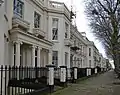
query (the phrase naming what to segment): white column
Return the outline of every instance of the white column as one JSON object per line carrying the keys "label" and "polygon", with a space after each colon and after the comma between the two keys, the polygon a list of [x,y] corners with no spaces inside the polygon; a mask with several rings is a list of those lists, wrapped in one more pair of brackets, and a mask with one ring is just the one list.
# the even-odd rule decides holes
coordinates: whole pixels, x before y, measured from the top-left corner
{"label": "white column", "polygon": [[32,66],[35,67],[35,48],[36,48],[33,44],[32,49]]}
{"label": "white column", "polygon": [[16,49],[16,53],[15,56],[16,54],[15,59],[15,64],[16,66],[20,66],[20,46],[21,42],[17,41],[18,42],[15,42]]}
{"label": "white column", "polygon": [[52,64],[52,49],[50,49],[48,55],[48,63],[49,65]]}
{"label": "white column", "polygon": [[37,54],[37,65],[39,68],[41,64],[40,63],[40,57],[41,49],[43,48],[38,47]]}

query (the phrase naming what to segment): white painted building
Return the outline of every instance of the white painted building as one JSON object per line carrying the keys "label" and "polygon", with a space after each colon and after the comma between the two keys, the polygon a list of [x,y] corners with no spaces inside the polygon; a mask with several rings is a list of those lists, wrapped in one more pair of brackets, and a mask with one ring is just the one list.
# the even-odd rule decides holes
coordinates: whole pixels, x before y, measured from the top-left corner
{"label": "white painted building", "polygon": [[[84,34],[78,31],[76,26],[72,25],[71,14],[71,10],[70,12],[64,3],[63,3],[47,0],[0,0],[0,60],[1,72],[3,69],[1,65],[22,66],[26,67],[27,66],[31,67],[46,67],[46,65],[52,65],[52,64],[58,67],[62,66],[59,73],[60,82],[66,82],[66,65],[68,69],[69,68],[76,67],[84,69],[85,73],[83,74],[86,75],[86,68],[95,68],[97,65],[98,59],[98,55],[99,53],[93,42],[89,41]],[[47,84],[54,86],[54,68],[50,67],[48,73],[44,76],[47,76]],[[37,68],[33,70],[35,70],[35,71],[29,72],[29,74],[23,70],[21,70],[25,72],[22,76],[22,79],[27,77],[28,78],[32,77],[33,78],[38,77],[38,72]],[[71,75],[73,79],[77,79],[77,68],[74,68],[74,75],[73,77],[72,72],[70,76],[70,69],[67,70],[67,77],[71,79]],[[8,83],[8,79],[5,79],[5,75],[6,76],[8,76],[7,73],[2,75],[2,73],[0,73],[0,80],[4,80],[0,84],[5,84],[5,80],[6,80],[6,88]],[[12,78],[10,79],[14,78],[18,79],[21,77],[17,75],[13,76],[14,71],[12,74]],[[106,66],[102,64],[106,62],[103,60],[101,60],[100,66],[104,67]],[[9,72],[13,71],[9,67]],[[92,74],[88,73],[87,72],[88,76]],[[2,88],[3,92],[5,87]],[[19,72],[19,74],[20,74],[19,70],[15,69]],[[15,91],[10,90],[13,92]],[[14,70],[15,66],[13,69]],[[81,74],[80,72],[79,75]],[[35,82],[37,81],[36,79]]]}
{"label": "white painted building", "polygon": [[0,42],[1,47],[0,52],[0,62],[1,64],[10,65],[15,65],[20,66],[18,65],[27,66],[39,66],[44,67],[48,64],[53,64],[57,66],[57,67],[62,66],[67,66],[67,68],[74,67],[85,68],[89,67],[94,68],[97,66],[99,60],[98,55],[99,53],[93,42],[89,41],[83,34],[78,31],[76,27],[71,24],[71,19],[70,15],[71,13],[65,5],[64,3],[46,0],[4,0],[4,2],[0,7]]}
{"label": "white painted building", "polygon": [[8,0],[4,0],[4,2],[0,8],[0,29],[1,34],[0,41],[1,48],[0,53],[0,62],[1,64],[10,65],[15,65],[20,66],[18,65],[29,66],[40,66],[44,67],[47,64],[53,64],[57,66],[57,67],[62,66],[66,66],[70,69],[70,47],[72,44],[70,40],[70,26],[71,22],[70,17],[70,12],[67,8],[64,3],[57,2],[46,0]]}
{"label": "white painted building", "polygon": [[71,26],[70,33],[71,37],[70,38],[72,43],[73,43],[71,47],[71,52],[70,50],[71,54],[70,61],[71,67],[86,68],[87,66],[86,62],[87,64],[87,47],[86,42],[84,38],[80,32],[78,31],[76,26],[72,25]]}
{"label": "white painted building", "polygon": [[87,67],[90,68],[94,68],[95,67],[94,60],[94,44],[91,40],[90,42],[86,37],[87,50]]}
{"label": "white painted building", "polygon": [[92,68],[96,68],[96,66],[98,66],[100,62],[99,53],[99,52],[95,45],[93,41],[89,41],[86,37],[87,49],[87,67]]}
{"label": "white painted building", "polygon": [[29,66],[44,66],[52,63],[52,47],[53,43],[49,40],[48,33],[49,32],[48,27],[49,23],[48,18],[48,1],[46,0],[34,0],[36,1],[30,0],[4,0],[4,2],[0,8],[0,34],[1,32],[0,39],[0,47],[1,45],[0,54],[0,64],[11,65],[15,65],[20,66],[18,65]]}
{"label": "white painted building", "polygon": [[49,36],[49,40],[53,42],[54,43],[53,48],[53,62],[52,62],[55,66],[59,67],[60,66],[67,66],[69,69],[70,65],[70,44],[71,46],[70,37],[70,12],[67,8],[64,3],[57,2],[53,1],[51,1],[50,0],[49,5],[50,3],[48,16],[49,22],[49,26],[48,24],[49,28],[48,26],[49,34],[48,32]]}

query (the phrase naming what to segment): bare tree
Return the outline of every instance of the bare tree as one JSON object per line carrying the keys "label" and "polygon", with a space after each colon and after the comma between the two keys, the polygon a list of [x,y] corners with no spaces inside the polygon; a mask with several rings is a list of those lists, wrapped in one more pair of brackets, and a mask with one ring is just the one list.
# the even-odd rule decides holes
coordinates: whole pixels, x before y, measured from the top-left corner
{"label": "bare tree", "polygon": [[117,71],[118,72],[120,72],[120,43],[119,39],[120,41],[120,0],[85,0],[86,9],[85,12],[88,18],[90,27],[92,31],[93,34],[101,41],[105,48],[106,52],[106,54],[114,60],[114,64]]}

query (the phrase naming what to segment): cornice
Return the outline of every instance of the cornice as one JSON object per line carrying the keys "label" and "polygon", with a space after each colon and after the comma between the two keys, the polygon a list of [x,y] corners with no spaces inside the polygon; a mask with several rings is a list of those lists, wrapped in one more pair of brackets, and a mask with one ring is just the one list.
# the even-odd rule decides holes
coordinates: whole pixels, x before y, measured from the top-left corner
{"label": "cornice", "polygon": [[[31,0],[31,1],[44,11],[48,12],[49,14],[49,12],[52,13],[63,14],[70,22],[71,20],[69,16],[68,16],[65,12],[53,9],[49,9],[49,7],[45,7],[43,2],[43,5],[38,2],[35,0]],[[65,5],[65,8],[69,11],[67,7]],[[41,1],[41,3],[42,3],[42,2]]]}
{"label": "cornice", "polygon": [[23,32],[23,31],[17,28],[18,29],[15,29],[11,30],[11,33],[19,33],[23,35],[27,36],[31,38],[39,41],[47,44],[48,45],[52,46],[53,44],[54,43],[45,39],[41,39],[36,37],[33,35],[32,34],[32,33],[27,32]]}

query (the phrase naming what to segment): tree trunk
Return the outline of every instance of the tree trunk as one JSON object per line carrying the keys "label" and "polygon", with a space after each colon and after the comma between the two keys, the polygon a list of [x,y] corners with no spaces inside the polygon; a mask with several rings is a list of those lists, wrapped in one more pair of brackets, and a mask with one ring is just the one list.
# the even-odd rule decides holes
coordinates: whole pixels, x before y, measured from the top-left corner
{"label": "tree trunk", "polygon": [[119,79],[120,77],[120,54],[117,54],[114,59],[115,71],[118,76]]}

